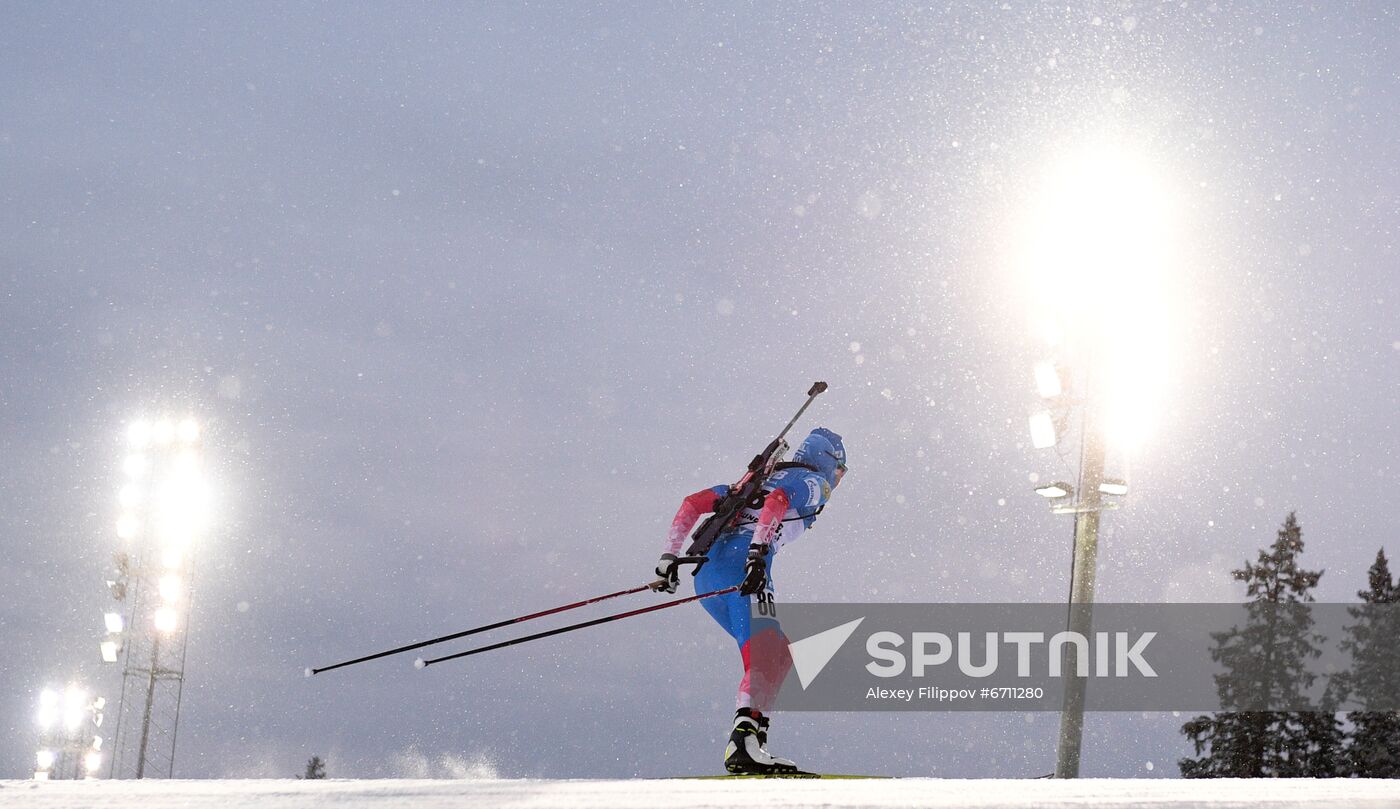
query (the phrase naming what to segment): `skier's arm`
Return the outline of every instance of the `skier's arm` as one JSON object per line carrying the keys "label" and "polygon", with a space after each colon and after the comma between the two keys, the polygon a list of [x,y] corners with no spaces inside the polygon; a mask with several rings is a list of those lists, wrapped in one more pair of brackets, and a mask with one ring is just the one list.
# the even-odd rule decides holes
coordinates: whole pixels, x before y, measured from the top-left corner
{"label": "skier's arm", "polygon": [[672,525],[668,534],[666,549],[661,556],[655,571],[657,579],[649,585],[654,591],[674,593],[678,586],[678,553],[684,541],[701,515],[713,511],[720,495],[728,487],[719,486],[700,491],[687,496],[673,519]]}
{"label": "skier's arm", "polygon": [[752,540],[753,544],[766,546],[770,545],[776,530],[789,508],[790,502],[787,493],[781,488],[777,488],[767,494],[764,501],[764,505],[757,520]]}
{"label": "skier's arm", "polygon": [[764,588],[767,576],[767,560],[770,554],[773,537],[790,505],[787,493],[780,487],[766,494],[764,505],[757,520],[747,559],[745,576],[740,585],[740,594],[745,595],[752,595],[759,592]]}
{"label": "skier's arm", "polygon": [[675,516],[668,534],[666,552],[673,555],[678,554],[682,545],[701,516],[714,510],[720,494],[713,487],[693,493],[685,498]]}

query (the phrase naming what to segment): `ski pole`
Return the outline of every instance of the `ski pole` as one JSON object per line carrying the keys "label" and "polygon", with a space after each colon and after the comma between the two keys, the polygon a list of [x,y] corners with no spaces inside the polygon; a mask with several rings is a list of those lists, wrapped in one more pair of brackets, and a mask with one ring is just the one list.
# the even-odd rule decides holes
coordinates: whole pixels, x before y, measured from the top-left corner
{"label": "ski pole", "polygon": [[473,655],[573,631],[680,605],[690,602],[735,592],[740,588],[738,584],[726,588],[686,597],[667,602],[607,616],[506,641],[437,658],[425,660],[421,658],[415,661],[415,667],[420,669],[433,664]]}
{"label": "ski pole", "polygon": [[305,671],[307,676],[364,662],[476,634],[597,603],[618,597],[637,593],[649,589],[649,585],[643,585],[634,587],[545,610],[504,620],[415,643],[318,668],[309,668]]}

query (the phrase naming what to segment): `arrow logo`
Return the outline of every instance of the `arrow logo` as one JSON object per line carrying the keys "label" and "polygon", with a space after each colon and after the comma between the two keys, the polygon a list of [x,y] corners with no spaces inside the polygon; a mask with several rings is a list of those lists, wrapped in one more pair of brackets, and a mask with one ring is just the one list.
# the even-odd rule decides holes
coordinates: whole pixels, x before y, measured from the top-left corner
{"label": "arrow logo", "polygon": [[789,651],[801,686],[804,691],[808,686],[826,666],[863,621],[864,617],[857,619],[807,637],[801,640],[789,643]]}

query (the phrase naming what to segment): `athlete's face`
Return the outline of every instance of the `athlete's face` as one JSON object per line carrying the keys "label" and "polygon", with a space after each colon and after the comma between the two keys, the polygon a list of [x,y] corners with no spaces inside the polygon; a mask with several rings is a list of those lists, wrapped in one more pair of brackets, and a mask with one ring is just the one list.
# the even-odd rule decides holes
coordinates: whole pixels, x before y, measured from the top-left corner
{"label": "athlete's face", "polygon": [[835,471],[835,480],[832,486],[833,490],[839,485],[847,471],[847,466],[838,459],[838,462]]}

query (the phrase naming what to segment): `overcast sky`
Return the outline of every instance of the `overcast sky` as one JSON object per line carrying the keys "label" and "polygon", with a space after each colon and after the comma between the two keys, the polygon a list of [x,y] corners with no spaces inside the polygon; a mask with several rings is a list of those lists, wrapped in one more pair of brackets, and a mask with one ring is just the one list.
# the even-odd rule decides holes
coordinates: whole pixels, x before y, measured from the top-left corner
{"label": "overcast sky", "polygon": [[[1172,377],[1162,421],[1131,461],[1132,496],[1105,520],[1098,594],[1101,601],[1239,600],[1229,574],[1296,508],[1324,600],[1351,599],[1379,546],[1400,550],[1396,418],[1400,380],[1400,85],[1400,24],[1388,3],[969,3],[912,5],[627,4],[3,5],[0,14],[0,524],[5,579],[0,639],[0,777],[29,775],[38,689],[78,677],[113,699],[120,676],[96,663],[126,422],[157,412],[193,412],[206,422],[218,526],[199,552],[177,775],[290,777],[318,753],[334,775],[633,776],[718,771],[739,667],[731,642],[698,608],[675,610],[418,672],[398,658],[303,680],[303,668],[632,584],[647,578],[681,496],[733,477],[821,377],[832,385],[805,420],[845,434],[852,472],[815,528],[785,551],[776,577],[782,600],[1061,601],[1066,592],[1072,526],[1031,493],[1031,475],[1060,477],[1060,461],[1027,442],[1035,344],[1006,255],[1034,176],[1057,151],[1106,132],[1155,158],[1183,193]],[[951,776],[1034,776],[1053,770],[1056,714],[807,714],[780,718],[771,748],[817,770]],[[1091,715],[1085,775],[1175,776],[1181,718]]]}

